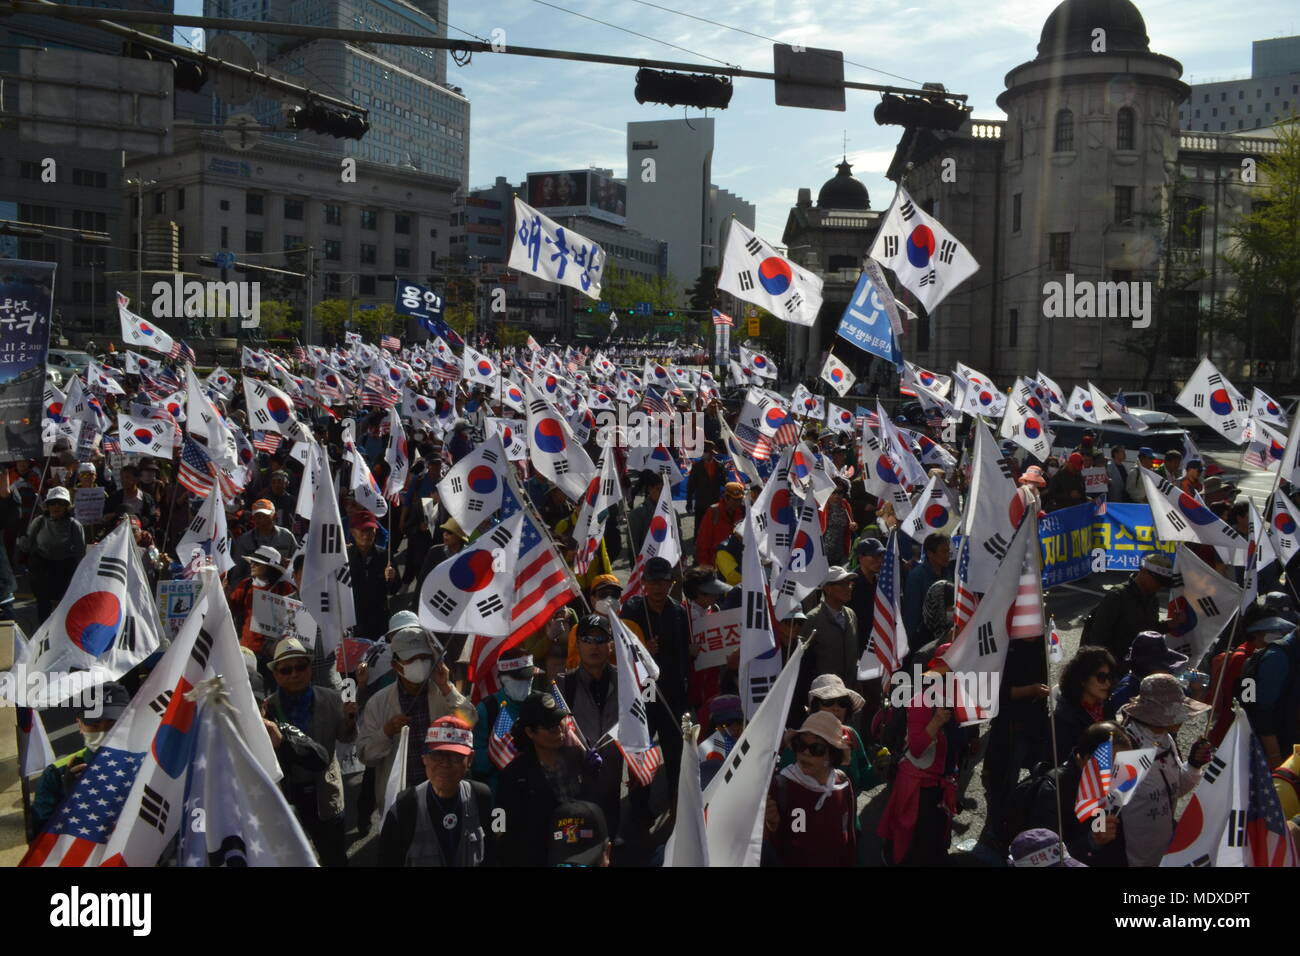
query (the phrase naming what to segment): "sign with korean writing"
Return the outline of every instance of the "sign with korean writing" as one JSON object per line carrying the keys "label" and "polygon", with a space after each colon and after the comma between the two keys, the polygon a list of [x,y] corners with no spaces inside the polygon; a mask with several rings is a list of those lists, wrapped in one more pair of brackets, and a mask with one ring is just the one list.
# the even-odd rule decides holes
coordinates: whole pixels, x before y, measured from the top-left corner
{"label": "sign with korean writing", "polygon": [[169,640],[174,639],[192,609],[201,589],[201,581],[197,578],[166,581],[160,581],[157,586],[157,603],[161,620]]}
{"label": "sign with korean writing", "polygon": [[1145,557],[1158,551],[1173,558],[1177,543],[1173,541],[1165,542],[1157,539],[1150,505],[1131,504],[1107,504],[1105,514],[1094,519],[1093,536],[1093,548],[1104,551],[1107,570],[1137,571]]}
{"label": "sign with korean writing", "polygon": [[593,299],[599,300],[606,255],[600,246],[568,228],[561,226],[515,197],[515,228],[508,266],[520,272],[581,291]]}
{"label": "sign with korean writing", "polygon": [[836,334],[859,348],[897,365],[901,365],[902,358],[895,341],[894,333],[885,302],[868,273],[862,272],[851,300],[842,318]]}
{"label": "sign with korean writing", "polygon": [[55,264],[20,260],[0,260],[0,461],[41,458],[44,453],[42,426],[44,418],[45,372],[52,314]]}
{"label": "sign with korean writing", "polygon": [[432,289],[409,281],[399,279],[395,284],[395,313],[417,319],[432,334],[445,335],[445,325],[442,320],[444,298]]}
{"label": "sign with korean writing", "polygon": [[700,648],[700,652],[694,661],[695,670],[700,670],[723,665],[728,656],[740,648],[743,608],[735,608],[717,613],[701,615],[692,623],[691,646]]}
{"label": "sign with korean writing", "polygon": [[1104,467],[1089,467],[1082,470],[1082,475],[1084,479],[1086,494],[1091,495],[1107,493],[1109,482],[1107,471]]}
{"label": "sign with korean writing", "polygon": [[751,337],[758,337],[761,331],[760,318],[756,315],[747,316],[747,334]]}
{"label": "sign with korean writing", "polygon": [[1177,542],[1161,542],[1157,540],[1150,507],[1144,504],[1106,504],[1104,514],[1096,514],[1097,505],[1089,502],[1047,514],[1039,520],[1040,544],[1043,564],[1042,583],[1044,588],[1081,579],[1093,571],[1108,570],[1136,571],[1146,556],[1157,551],[1173,556]]}
{"label": "sign with korean writing", "polygon": [[314,647],[317,629],[316,623],[307,611],[304,604],[298,600],[259,589],[253,592],[251,632],[278,640],[284,637],[295,637],[309,649]]}
{"label": "sign with korean writing", "polygon": [[1085,578],[1091,571],[1092,557],[1092,535],[1095,507],[1090,502],[1052,512],[1039,519],[1040,546],[1042,558],[1042,584],[1044,588]]}
{"label": "sign with korean writing", "polygon": [[83,524],[95,524],[102,520],[107,491],[102,487],[78,487],[73,490],[74,498],[74,518]]}

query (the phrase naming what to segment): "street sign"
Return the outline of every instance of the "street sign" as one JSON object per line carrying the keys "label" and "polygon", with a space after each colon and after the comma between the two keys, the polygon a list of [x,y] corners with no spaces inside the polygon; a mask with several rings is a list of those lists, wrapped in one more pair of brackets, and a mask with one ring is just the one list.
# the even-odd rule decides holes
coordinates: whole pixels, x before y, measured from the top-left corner
{"label": "street sign", "polygon": [[597,312],[604,314],[611,312],[611,305],[607,302],[601,301],[596,305]]}
{"label": "street sign", "polygon": [[842,51],[810,48],[774,43],[775,105],[839,111],[845,111],[845,97],[843,55]]}
{"label": "street sign", "polygon": [[236,257],[234,253],[227,251],[220,251],[213,257],[217,267],[221,269],[229,269],[234,267],[236,261]]}
{"label": "street sign", "polygon": [[756,316],[751,316],[747,318],[747,335],[750,337],[757,337],[760,333],[760,319]]}
{"label": "street sign", "polygon": [[651,303],[647,302],[638,302],[635,306],[635,314],[645,316],[653,315],[653,307]]}

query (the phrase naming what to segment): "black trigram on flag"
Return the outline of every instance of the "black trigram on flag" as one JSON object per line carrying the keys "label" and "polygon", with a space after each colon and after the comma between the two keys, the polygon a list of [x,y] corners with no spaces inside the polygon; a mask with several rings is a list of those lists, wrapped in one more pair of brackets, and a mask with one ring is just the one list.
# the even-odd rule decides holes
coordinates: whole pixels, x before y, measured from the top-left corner
{"label": "black trigram on flag", "polygon": [[983,546],[987,552],[994,556],[1000,561],[1005,558],[1009,545],[1000,533],[995,533],[993,536],[983,542]]}
{"label": "black trigram on flag", "polygon": [[259,407],[255,412],[254,416],[258,424],[265,424],[271,420],[264,409]]}
{"label": "black trigram on flag", "polygon": [[486,450],[481,454],[484,460],[492,464],[497,464],[499,460],[494,451]]}
{"label": "black trigram on flag", "polygon": [[166,834],[166,825],[170,807],[169,802],[146,784],[143,789],[141,810],[138,817],[162,834]]}
{"label": "black trigram on flag", "polygon": [[1171,510],[1166,513],[1167,521],[1178,531],[1183,531],[1186,527],[1186,525],[1177,513]]}
{"label": "black trigram on flag", "polygon": [[629,709],[631,716],[644,725],[648,725],[647,715],[643,701],[638,699],[634,701]]}
{"label": "black trigram on flag", "polygon": [[149,706],[155,713],[160,715],[165,712],[174,693],[174,689],[168,689],[149,702]]}
{"label": "black trigram on flag", "polygon": [[769,693],[776,680],[776,676],[752,676],[750,679],[750,690],[751,698],[756,704],[760,704]]}
{"label": "black trigram on flag", "polygon": [[737,748],[732,753],[728,768],[724,776],[726,782],[730,782],[736,771],[751,748],[748,740],[743,740]]}
{"label": "black trigram on flag", "polygon": [[897,256],[899,248],[899,236],[895,234],[891,234],[884,237],[884,253],[886,258],[892,258]]}
{"label": "black trigram on flag", "polygon": [[570,469],[570,464],[567,458],[561,458],[553,461],[553,467],[557,476],[567,474]]}
{"label": "black trigram on flag", "polygon": [[1139,765],[1144,771],[1148,769],[1152,766],[1153,762],[1149,755],[1143,754],[1139,761]]}
{"label": "black trigram on flag", "polygon": [[449,477],[449,486],[454,494],[460,495],[463,492],[464,486],[460,476],[458,475],[454,475]]}
{"label": "black trigram on flag", "polygon": [[767,622],[766,613],[766,604],[761,591],[751,591],[746,594],[745,626],[751,628],[763,628]]}
{"label": "black trigram on flag", "polygon": [[614,479],[606,479],[602,482],[601,489],[601,493],[606,497],[612,497],[614,493]]}
{"label": "black trigram on flag", "polygon": [[760,254],[762,247],[761,242],[755,237],[751,237],[745,244],[745,248],[751,255],[756,256]]}
{"label": "black trigram on flag", "polygon": [[264,384],[258,382],[253,387],[253,391],[256,396],[260,398],[264,398],[269,394],[268,390]]}
{"label": "black trigram on flag", "polygon": [[1220,612],[1216,604],[1210,596],[1206,596],[1199,599],[1197,603],[1203,613],[1207,616],[1217,616]]}
{"label": "black trigram on flag", "polygon": [[200,669],[205,669],[214,641],[213,637],[206,629],[201,628],[191,652],[191,658],[199,665]]}
{"label": "black trigram on flag", "polygon": [[136,630],[135,617],[129,614],[124,621],[122,631],[118,638],[117,645],[122,651],[134,652],[136,648]]}
{"label": "black trigram on flag", "polygon": [[545,400],[539,399],[535,399],[529,403],[529,409],[532,413],[541,415],[547,413],[549,406]]}
{"label": "black trigram on flag", "polygon": [[1003,457],[997,460],[997,464],[1000,470],[1007,479],[1012,479],[1012,474],[1010,461],[1007,458]]}
{"label": "black trigram on flag", "polygon": [[1228,847],[1241,847],[1245,845],[1246,839],[1246,833],[1247,815],[1245,810],[1235,808],[1230,810],[1227,828]]}
{"label": "black trigram on flag", "polygon": [[321,526],[321,554],[336,554],[341,553],[341,532],[338,525],[330,523]]}
{"label": "black trigram on flag", "polygon": [[954,257],[957,248],[957,244],[954,240],[948,239],[943,239],[940,244],[937,257],[940,261],[946,264],[950,264]]}
{"label": "black trigram on flag", "polygon": [[978,647],[978,651],[981,656],[990,655],[997,652],[997,644],[993,634],[993,626],[991,622],[985,622],[980,627],[977,633]]}
{"label": "black trigram on flag", "polygon": [[206,517],[200,513],[191,523],[189,527],[189,531],[197,535],[203,534],[206,526]]}
{"label": "black trigram on flag", "polygon": [[1196,408],[1203,408],[1205,403],[1205,396],[1198,392],[1193,398],[1193,406]]}
{"label": "black trigram on flag", "polygon": [[1229,418],[1222,423],[1223,428],[1228,431],[1233,431],[1239,426],[1235,419]]}
{"label": "black trigram on flag", "polygon": [[467,511],[482,511],[483,507],[483,502],[481,499],[471,498],[467,505]]}
{"label": "black trigram on flag", "polygon": [[498,595],[492,595],[481,601],[477,602],[476,606],[480,614],[485,617],[498,613],[504,610],[504,606]]}
{"label": "black trigram on flag", "polygon": [[933,284],[937,281],[935,269],[931,269],[927,272],[922,274],[919,279],[919,283],[922,287]]}
{"label": "black trigram on flag", "polygon": [[914,205],[910,199],[902,204],[899,208],[899,214],[905,221],[909,221],[915,216],[916,212]]}
{"label": "black trigram on flag", "polygon": [[799,308],[803,300],[800,293],[794,292],[783,304],[784,308],[789,312],[794,312]]}
{"label": "black trigram on flag", "polygon": [[752,290],[754,286],[754,282],[752,274],[747,270],[743,270],[739,272],[737,277],[740,288],[744,291]]}
{"label": "black trigram on flag", "polygon": [[1205,768],[1203,772],[1203,776],[1206,781],[1213,784],[1217,778],[1226,767],[1226,763],[1222,758],[1215,756]]}
{"label": "black trigram on flag", "polygon": [[444,592],[440,590],[429,599],[429,605],[440,614],[446,616],[457,607],[457,601],[449,596]]}
{"label": "black trigram on flag", "polygon": [[1216,387],[1222,384],[1222,377],[1217,373],[1213,373],[1207,377],[1208,384]]}
{"label": "black trigram on flag", "polygon": [[125,560],[119,558],[106,556],[101,558],[97,572],[98,576],[113,579],[125,586],[127,573]]}
{"label": "black trigram on flag", "polygon": [[489,541],[499,547],[504,547],[511,541],[512,535],[504,526],[498,525],[488,537]]}
{"label": "black trigram on flag", "polygon": [[1212,867],[1212,862],[1210,857],[1207,853],[1195,859],[1190,865],[1194,867]]}

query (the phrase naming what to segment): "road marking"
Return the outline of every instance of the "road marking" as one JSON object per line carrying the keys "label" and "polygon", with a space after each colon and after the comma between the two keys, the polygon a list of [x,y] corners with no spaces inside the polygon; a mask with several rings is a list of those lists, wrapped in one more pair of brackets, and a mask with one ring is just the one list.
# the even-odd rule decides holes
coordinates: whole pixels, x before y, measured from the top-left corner
{"label": "road marking", "polygon": [[1083,587],[1069,583],[1061,583],[1063,584],[1054,585],[1053,588],[1064,588],[1097,597],[1104,596],[1107,592],[1104,590],[1099,591]]}

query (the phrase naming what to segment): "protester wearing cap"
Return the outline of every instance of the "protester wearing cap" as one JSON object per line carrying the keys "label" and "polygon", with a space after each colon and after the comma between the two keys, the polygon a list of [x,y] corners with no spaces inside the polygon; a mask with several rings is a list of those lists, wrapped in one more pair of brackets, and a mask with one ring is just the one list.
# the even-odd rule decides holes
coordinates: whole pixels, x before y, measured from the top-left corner
{"label": "protester wearing cap", "polygon": [[1161,589],[1169,587],[1173,579],[1173,567],[1169,557],[1161,552],[1149,553],[1144,559],[1141,566],[1122,587],[1108,591],[1085,622],[1081,642],[1105,647],[1118,662],[1127,660],[1129,648],[1137,634],[1144,631],[1167,632],[1167,625],[1159,619],[1160,604],[1157,595]]}
{"label": "protester wearing cap", "polygon": [[260,545],[244,557],[248,572],[228,591],[228,601],[236,626],[239,630],[241,645],[250,649],[257,655],[264,665],[274,648],[275,641],[254,630],[256,594],[261,591],[283,596],[293,594],[296,589],[284,570],[282,554],[269,545]]}
{"label": "protester wearing cap", "polygon": [[[849,746],[849,758],[842,767],[852,784],[855,793],[861,793],[884,782],[884,778],[879,774],[858,733],[851,725],[851,719],[862,711],[866,702],[864,697],[846,685],[838,675],[826,674],[814,678],[807,697],[808,714],[829,713],[843,726],[845,743]],[[783,767],[794,761],[794,751],[786,750],[781,753],[779,766]]]}
{"label": "protester wearing cap", "polygon": [[1203,737],[1193,743],[1187,761],[1183,759],[1177,741],[1178,731],[1187,720],[1207,710],[1209,705],[1187,698],[1179,681],[1173,675],[1157,673],[1142,679],[1137,697],[1120,709],[1120,722],[1133,739],[1136,748],[1156,748],[1156,761],[1139,783],[1135,792],[1120,814],[1129,866],[1158,866],[1174,834],[1178,800],[1193,790],[1201,780],[1201,769],[1213,756],[1213,746]]}
{"label": "protester wearing cap", "polygon": [[33,516],[24,535],[18,538],[18,547],[28,554],[29,581],[37,603],[37,619],[46,622],[65,594],[79,563],[86,552],[85,528],[72,515],[71,496],[67,488],[55,485],[46,492],[42,510]]}
{"label": "protester wearing cap", "polygon": [[270,500],[263,498],[255,501],[250,510],[253,527],[236,538],[230,554],[236,564],[226,579],[229,586],[241,581],[249,572],[247,557],[262,547],[272,547],[284,561],[298,551],[300,543],[291,531],[277,524],[275,519],[276,509]]}
{"label": "protester wearing cap", "polygon": [[726,479],[726,472],[716,459],[716,447],[712,441],[704,441],[701,458],[692,465],[688,478],[686,512],[690,514],[704,515],[720,498]]}
{"label": "protester wearing cap", "polygon": [[[391,647],[394,682],[375,691],[365,703],[357,738],[357,757],[369,767],[375,767],[375,788],[377,801],[381,806],[401,727],[410,725],[410,741],[422,740],[431,723],[438,718],[457,714],[472,718],[474,714],[473,704],[452,685],[440,642],[421,625],[416,614],[408,610],[393,614],[384,635]],[[414,786],[423,776],[419,747],[408,745],[406,786]]]}
{"label": "protester wearing cap", "polygon": [[1265,752],[1270,767],[1276,767],[1290,755],[1295,744],[1300,743],[1300,643],[1295,628],[1285,619],[1274,618],[1254,625],[1265,644],[1253,662],[1249,660],[1243,668],[1244,676],[1252,670],[1255,684],[1254,702],[1245,703],[1245,710]]}
{"label": "protester wearing cap", "polygon": [[103,520],[105,527],[113,527],[122,515],[134,515],[140,518],[145,529],[153,531],[158,514],[157,504],[153,496],[142,490],[139,485],[139,468],[133,464],[125,464],[118,472],[119,488],[106,498]]}
{"label": "protester wearing cap", "polygon": [[254,499],[249,505],[255,507],[258,502],[264,501],[273,507],[273,517],[276,525],[287,526],[292,522],[296,507],[296,495],[289,490],[290,473],[282,467],[272,467],[269,472],[268,483],[260,488],[256,494],[250,491],[249,498]]}
{"label": "protester wearing cap", "polygon": [[[657,683],[664,700],[672,711],[673,726],[687,706],[687,692],[691,663],[689,620],[684,605],[670,597],[674,566],[661,556],[647,560],[643,573],[643,593],[627,600],[623,606],[621,618],[635,626],[634,630],[659,665],[661,673]],[[676,739],[676,743],[665,741],[665,755],[667,759],[669,748],[680,747],[680,731],[667,735]],[[657,714],[666,716],[661,708],[651,708],[652,721],[658,719]]]}
{"label": "protester wearing cap", "polygon": [[1204,462],[1199,458],[1190,458],[1185,462],[1183,477],[1174,483],[1183,492],[1202,496],[1205,490],[1203,482]]}
{"label": "protester wearing cap", "polygon": [[857,682],[857,664],[860,656],[857,617],[850,606],[856,575],[844,567],[831,567],[821,583],[821,600],[801,626],[801,635],[806,641],[816,632],[802,658],[799,677],[795,689],[795,700],[802,703],[814,678],[823,674],[836,674],[849,686]]}
{"label": "protester wearing cap", "polygon": [[40,832],[55,814],[66,795],[70,793],[116,722],[125,711],[130,698],[123,684],[113,681],[92,686],[81,699],[84,704],[76,718],[77,727],[82,739],[81,748],[47,766],[38,783],[32,802],[32,821],[35,832]]}
{"label": "protester wearing cap", "polygon": [[438,543],[432,545],[425,553],[418,580],[423,581],[434,568],[462,551],[468,541],[468,537],[455,520],[449,516],[435,528]]}
{"label": "protester wearing cap", "polygon": [[492,794],[486,785],[467,777],[474,753],[473,734],[467,722],[454,715],[435,719],[426,732],[421,760],[425,779],[400,792],[384,819],[379,837],[378,867],[471,867],[489,864],[490,843],[485,832],[492,819]]}
{"label": "protester wearing cap", "polygon": [[745,486],[739,482],[727,482],[723,487],[723,497],[699,515],[695,537],[696,563],[714,565],[718,548],[734,531],[743,515],[745,504]]}
{"label": "protester wearing cap", "polygon": [[[683,602],[692,633],[699,627],[704,619],[717,611],[722,599],[733,590],[718,578],[716,567],[698,563],[683,574]],[[724,680],[734,686],[736,679],[735,674],[738,667],[738,649],[722,663],[706,668],[692,667],[688,683],[688,702],[698,713],[708,700],[721,692]],[[698,649],[693,645],[691,652],[693,658],[698,655]]]}
{"label": "protester wearing cap", "polygon": [[495,791],[498,769],[492,760],[488,748],[489,739],[503,709],[507,711],[512,722],[517,720],[522,703],[529,695],[542,672],[535,664],[533,655],[520,645],[503,652],[499,657],[495,666],[499,690],[482,700],[477,706],[477,718],[474,725],[474,758],[472,770],[475,779],[488,785],[489,789]]}
{"label": "protester wearing cap", "polygon": [[1087,867],[1072,857],[1057,833],[1052,830],[1044,828],[1036,828],[1018,834],[1011,843],[1007,864],[1013,867]]}
{"label": "protester wearing cap", "polygon": [[589,801],[567,801],[556,808],[551,829],[551,839],[548,851],[548,862],[551,867],[609,867],[611,851],[610,830],[601,807]]}
{"label": "protester wearing cap", "polygon": [[909,643],[913,647],[919,647],[933,639],[925,624],[923,610],[925,597],[930,588],[937,580],[950,578],[951,539],[946,535],[936,532],[927,535],[923,543],[923,559],[907,573],[903,590],[902,611]]}
{"label": "protester wearing cap", "polygon": [[545,866],[548,860],[551,826],[556,808],[570,799],[594,799],[596,778],[586,761],[584,751],[566,742],[564,719],[569,714],[549,692],[534,692],[524,701],[511,734],[519,753],[501,772],[497,787],[495,805],[500,812],[502,829],[498,834],[499,864],[505,866]]}
{"label": "protester wearing cap", "polygon": [[794,762],[775,772],[769,787],[764,820],[764,853],[774,866],[854,866],[857,859],[856,805],[854,791],[846,773],[839,768],[849,762],[850,752],[842,724],[828,711],[823,710],[809,715],[789,741],[795,755]]}
{"label": "protester wearing cap", "polygon": [[384,634],[389,616],[389,597],[401,589],[401,582],[396,570],[391,564],[388,549],[376,545],[378,521],[370,512],[360,509],[350,517],[350,529],[352,540],[347,549],[356,619],[355,636],[374,640]]}
{"label": "protester wearing cap", "polygon": [[[278,689],[263,701],[262,708],[267,730],[285,776],[280,784],[317,852],[322,866],[347,866],[342,775],[336,754],[336,745],[357,740],[357,703],[344,701],[340,691],[312,684],[312,652],[296,637],[281,638],[276,645],[269,666]],[[328,760],[304,759],[305,751],[299,746],[286,745],[285,738],[296,730],[319,746]]]}
{"label": "protester wearing cap", "polygon": [[1018,527],[1026,515],[1042,513],[1042,492],[1047,484],[1040,466],[1030,464],[1018,478],[1016,491],[1011,503],[1011,516],[1013,524]]}
{"label": "protester wearing cap", "polygon": [[1156,471],[1173,483],[1177,483],[1182,476],[1182,470],[1183,452],[1178,449],[1170,449],[1165,454],[1162,466]]}
{"label": "protester wearing cap", "polygon": [[1126,500],[1135,503],[1147,503],[1145,485],[1141,477],[1142,469],[1154,470],[1155,452],[1150,446],[1141,446],[1138,451],[1137,455],[1139,467],[1134,467],[1129,470],[1125,483]]}
{"label": "protester wearing cap", "polygon": [[1065,465],[1052,476],[1043,495],[1043,506],[1046,511],[1051,512],[1076,505],[1087,500],[1086,487],[1082,473],[1085,463],[1083,455],[1074,451],[1068,458]]}
{"label": "protester wearing cap", "polygon": [[1188,665],[1188,657],[1170,648],[1165,634],[1154,631],[1146,631],[1138,634],[1130,646],[1125,662],[1128,673],[1114,683],[1109,697],[1106,701],[1104,710],[1107,718],[1113,718],[1122,706],[1137,695],[1142,678],[1154,673],[1162,673],[1180,675]]}

